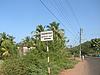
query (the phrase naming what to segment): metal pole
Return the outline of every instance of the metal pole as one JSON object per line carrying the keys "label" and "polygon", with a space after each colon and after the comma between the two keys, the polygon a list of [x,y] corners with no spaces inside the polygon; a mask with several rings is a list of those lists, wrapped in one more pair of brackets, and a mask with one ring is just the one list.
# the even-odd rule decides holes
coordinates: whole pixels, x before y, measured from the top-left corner
{"label": "metal pole", "polygon": [[48,60],[48,75],[50,75],[50,67],[49,63],[50,63],[49,55],[49,51],[48,42],[47,43],[47,48]]}

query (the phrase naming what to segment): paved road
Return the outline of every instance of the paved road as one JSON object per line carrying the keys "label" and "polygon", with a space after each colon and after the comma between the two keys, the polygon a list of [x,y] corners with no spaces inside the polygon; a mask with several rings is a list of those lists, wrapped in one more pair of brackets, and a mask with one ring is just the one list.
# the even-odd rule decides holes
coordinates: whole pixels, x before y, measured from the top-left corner
{"label": "paved road", "polygon": [[89,73],[87,74],[92,75],[100,75],[100,58],[98,58],[88,57],[90,58],[86,58],[86,59],[88,66]]}
{"label": "paved road", "polygon": [[82,62],[80,62],[75,66],[76,67],[71,70],[68,70],[62,71],[60,75],[100,75],[100,58],[88,57],[89,58],[84,58],[86,59]]}

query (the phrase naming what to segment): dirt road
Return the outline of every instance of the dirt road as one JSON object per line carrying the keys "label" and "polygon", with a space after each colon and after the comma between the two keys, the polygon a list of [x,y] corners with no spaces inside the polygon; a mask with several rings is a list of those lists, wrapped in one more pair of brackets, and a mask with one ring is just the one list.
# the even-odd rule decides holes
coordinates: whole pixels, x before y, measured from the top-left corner
{"label": "dirt road", "polygon": [[100,58],[85,58],[87,59],[83,62],[79,62],[75,67],[75,68],[68,70],[63,71],[58,75],[100,75]]}
{"label": "dirt road", "polygon": [[76,65],[74,69],[73,69],[62,71],[60,75],[89,75],[88,72],[88,66],[86,65],[88,65],[87,61],[83,61],[85,62],[80,62]]}

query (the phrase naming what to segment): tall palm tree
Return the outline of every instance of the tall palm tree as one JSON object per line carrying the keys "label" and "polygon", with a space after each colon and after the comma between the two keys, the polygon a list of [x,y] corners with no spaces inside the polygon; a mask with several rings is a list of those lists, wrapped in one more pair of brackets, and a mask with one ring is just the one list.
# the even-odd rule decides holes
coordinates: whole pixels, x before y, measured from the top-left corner
{"label": "tall palm tree", "polygon": [[40,40],[40,32],[44,31],[45,30],[43,26],[44,25],[38,25],[36,28],[36,30],[31,32],[31,34],[33,34],[35,35],[31,37],[33,37],[37,40]]}
{"label": "tall palm tree", "polygon": [[64,30],[63,29],[59,29],[59,23],[53,22],[51,23],[49,23],[51,24],[47,26],[48,28],[48,30],[52,30],[54,34],[54,37],[55,35],[57,39],[60,38],[61,39],[64,34]]}
{"label": "tall palm tree", "polygon": [[32,36],[32,40],[34,41],[34,43],[35,46],[38,50],[41,49],[41,45],[43,45],[43,42],[40,41],[40,32],[45,31],[45,27],[43,25],[39,25],[35,28],[37,29],[31,33],[35,35]]}
{"label": "tall palm tree", "polygon": [[30,42],[30,38],[31,37],[27,36],[22,40],[22,46],[26,46],[29,47]]}
{"label": "tall palm tree", "polygon": [[15,42],[13,40],[16,38],[10,35],[7,35],[9,40],[13,43]]}
{"label": "tall palm tree", "polygon": [[7,35],[4,31],[3,33],[0,33],[0,38],[3,42],[3,40],[7,40],[7,39],[11,41],[12,41],[16,38],[12,36],[8,34]]}
{"label": "tall palm tree", "polygon": [[3,33],[0,33],[0,39],[3,40],[8,39],[7,35],[4,31]]}
{"label": "tall palm tree", "polygon": [[13,51],[11,51],[14,45],[14,41],[12,40],[14,40],[13,36],[11,36],[7,34],[5,32],[1,33],[0,34],[0,52],[1,56],[6,54],[6,56],[8,52],[8,54],[12,52]]}
{"label": "tall palm tree", "polygon": [[[53,45],[51,47],[52,51],[53,50],[61,49],[65,47],[65,42],[64,31],[65,30],[61,29],[60,30],[59,23],[53,22],[51,23],[49,23],[51,24],[47,26],[48,30],[52,30],[53,32],[53,40],[54,38],[53,42],[50,42],[50,45]],[[52,49],[52,48],[53,48],[54,49]]]}
{"label": "tall palm tree", "polygon": [[91,42],[91,47],[94,48],[94,49],[99,51],[100,49],[100,38],[94,38],[96,39],[92,39]]}
{"label": "tall palm tree", "polygon": [[43,25],[38,25],[36,29],[36,31],[40,32],[43,31],[44,31],[44,29]]}
{"label": "tall palm tree", "polygon": [[24,40],[23,38],[23,41],[21,43],[22,46],[33,47],[35,44],[34,40],[35,42],[34,38],[33,38],[29,36],[27,36],[27,38],[26,36]]}

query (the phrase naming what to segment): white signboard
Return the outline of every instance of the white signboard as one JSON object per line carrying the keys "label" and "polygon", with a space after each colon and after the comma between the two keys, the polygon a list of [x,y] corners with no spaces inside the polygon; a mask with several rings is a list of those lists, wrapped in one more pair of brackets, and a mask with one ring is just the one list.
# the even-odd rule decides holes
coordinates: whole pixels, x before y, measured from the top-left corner
{"label": "white signboard", "polygon": [[43,31],[45,32],[41,32],[41,41],[52,41],[53,39],[53,31]]}

